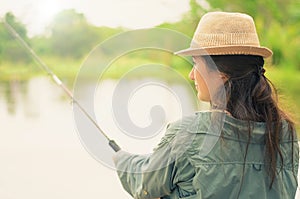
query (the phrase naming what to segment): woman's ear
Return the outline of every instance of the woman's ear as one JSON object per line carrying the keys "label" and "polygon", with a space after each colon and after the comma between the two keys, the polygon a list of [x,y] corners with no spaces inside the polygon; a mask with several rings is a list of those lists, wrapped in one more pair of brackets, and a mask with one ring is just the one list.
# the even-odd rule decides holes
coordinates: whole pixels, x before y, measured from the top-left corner
{"label": "woman's ear", "polygon": [[229,79],[228,75],[224,74],[225,73],[221,73],[220,72],[219,77],[222,79],[223,83],[227,82],[228,78]]}

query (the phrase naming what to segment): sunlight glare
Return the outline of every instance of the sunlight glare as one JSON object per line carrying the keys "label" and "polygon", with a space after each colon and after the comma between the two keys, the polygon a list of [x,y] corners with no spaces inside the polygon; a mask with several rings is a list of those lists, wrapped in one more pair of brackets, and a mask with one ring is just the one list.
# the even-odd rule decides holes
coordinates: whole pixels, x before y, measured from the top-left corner
{"label": "sunlight glare", "polygon": [[38,8],[37,7],[38,11],[37,17],[40,23],[48,23],[53,20],[54,16],[62,9],[57,1],[49,0],[42,0],[44,1],[39,1]]}

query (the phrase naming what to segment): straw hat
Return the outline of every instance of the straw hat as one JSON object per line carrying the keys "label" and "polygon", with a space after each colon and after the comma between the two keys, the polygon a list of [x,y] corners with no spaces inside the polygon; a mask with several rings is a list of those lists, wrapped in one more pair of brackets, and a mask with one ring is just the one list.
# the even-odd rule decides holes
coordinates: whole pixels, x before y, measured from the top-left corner
{"label": "straw hat", "polygon": [[211,12],[204,15],[201,19],[195,32],[191,43],[190,48],[176,52],[174,54],[195,56],[196,55],[240,55],[238,54],[247,55],[259,55],[266,58],[273,54],[271,50],[265,47],[260,46],[259,41],[254,22],[252,17],[246,14],[239,13],[217,12]]}

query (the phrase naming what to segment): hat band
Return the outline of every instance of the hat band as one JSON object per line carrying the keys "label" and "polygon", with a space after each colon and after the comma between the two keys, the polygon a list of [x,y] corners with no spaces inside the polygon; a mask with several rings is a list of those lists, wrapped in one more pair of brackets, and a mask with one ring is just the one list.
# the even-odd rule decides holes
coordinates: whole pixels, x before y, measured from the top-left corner
{"label": "hat band", "polygon": [[195,35],[191,43],[191,48],[208,47],[218,46],[235,45],[248,45],[255,46],[259,47],[260,46],[258,38],[256,33],[231,33],[223,34],[225,33],[219,34],[211,34],[202,33]]}

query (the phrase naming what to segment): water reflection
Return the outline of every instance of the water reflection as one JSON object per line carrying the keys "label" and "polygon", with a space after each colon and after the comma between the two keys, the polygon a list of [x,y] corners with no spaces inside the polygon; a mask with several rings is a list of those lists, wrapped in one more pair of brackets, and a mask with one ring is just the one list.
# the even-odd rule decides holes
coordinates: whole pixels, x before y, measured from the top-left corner
{"label": "water reflection", "polygon": [[26,98],[27,90],[27,83],[29,82],[22,80],[11,80],[7,81],[1,81],[0,84],[0,90],[1,96],[0,96],[6,105],[6,109],[9,114],[15,114],[17,109],[16,106],[17,102],[16,101],[21,98]]}

